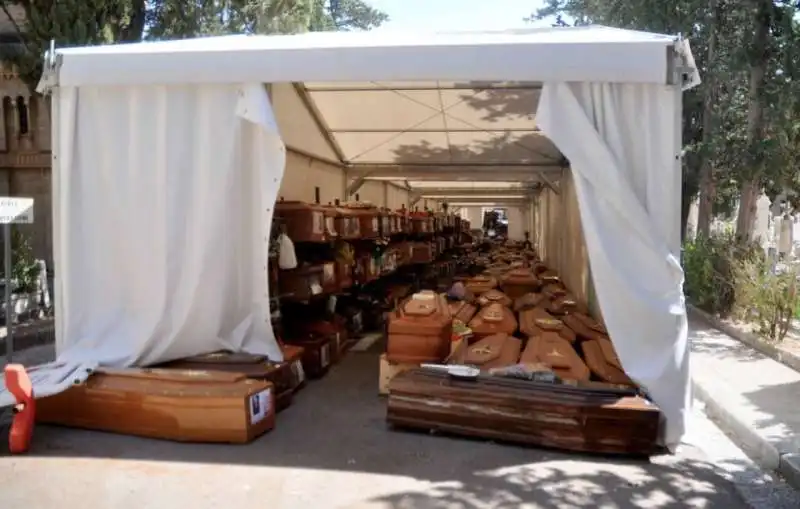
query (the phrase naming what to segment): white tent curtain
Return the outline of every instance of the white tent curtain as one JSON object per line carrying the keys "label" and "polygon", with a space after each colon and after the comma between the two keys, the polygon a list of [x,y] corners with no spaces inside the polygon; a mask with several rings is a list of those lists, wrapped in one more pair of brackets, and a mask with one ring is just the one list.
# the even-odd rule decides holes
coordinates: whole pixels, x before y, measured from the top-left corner
{"label": "white tent curtain", "polygon": [[683,274],[679,259],[680,178],[679,127],[680,96],[675,87],[660,85],[580,83],[547,83],[543,88],[537,114],[537,123],[570,161],[572,169],[592,275],[601,311],[626,372],[646,389],[665,416],[664,443],[674,450],[684,433],[691,404],[688,329],[683,290]]}
{"label": "white tent curtain", "polygon": [[221,349],[266,354],[277,360],[283,359],[270,324],[266,266],[272,212],[284,170],[285,153],[265,88],[262,84],[242,85],[195,85],[90,87],[62,87],[56,89],[54,121],[58,122],[54,191],[57,348],[58,361],[89,362],[115,367],[142,366]]}

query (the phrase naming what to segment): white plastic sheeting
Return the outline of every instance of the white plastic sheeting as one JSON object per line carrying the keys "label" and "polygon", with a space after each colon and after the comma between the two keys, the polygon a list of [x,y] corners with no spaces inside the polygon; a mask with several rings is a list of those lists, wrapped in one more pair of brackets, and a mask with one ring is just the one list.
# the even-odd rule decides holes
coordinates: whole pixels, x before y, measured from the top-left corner
{"label": "white plastic sheeting", "polygon": [[123,367],[150,364],[221,349],[259,353],[283,359],[270,324],[266,266],[272,212],[283,174],[285,153],[264,85],[191,85],[58,88],[55,97],[59,161],[54,182],[56,303],[58,361],[93,361],[105,366]]}
{"label": "white plastic sheeting", "polygon": [[582,224],[596,292],[602,314],[626,372],[646,389],[666,417],[665,444],[673,449],[684,433],[691,400],[689,365],[688,327],[683,290],[683,274],[679,259],[680,239],[680,119],[676,114],[682,102],[674,87],[659,85],[545,83],[537,113],[538,124],[571,162]]}

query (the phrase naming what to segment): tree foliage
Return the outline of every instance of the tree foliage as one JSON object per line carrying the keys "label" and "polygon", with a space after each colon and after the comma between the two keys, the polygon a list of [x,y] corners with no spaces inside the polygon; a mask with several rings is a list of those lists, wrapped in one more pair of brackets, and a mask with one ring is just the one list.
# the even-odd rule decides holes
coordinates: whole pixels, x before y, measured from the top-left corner
{"label": "tree foliage", "polygon": [[[787,191],[794,204],[800,205],[800,181],[797,170],[800,137],[798,73],[800,69],[800,27],[797,14],[800,9],[800,2],[784,0],[680,0],[669,2],[658,0],[547,0],[546,5],[532,15],[531,19],[556,18],[556,24],[598,24],[670,34],[681,34],[690,40],[696,60],[703,77],[703,84],[684,95],[684,200],[686,204],[700,192],[711,194],[714,213],[730,213],[742,197],[743,190],[750,184],[758,192],[764,189],[771,198]],[[749,221],[741,221],[739,235],[748,238],[752,235],[752,217]],[[711,176],[701,189],[701,169],[711,168]],[[715,42],[711,58],[708,52],[712,34]]]}
{"label": "tree foliage", "polygon": [[9,19],[13,9],[22,7],[24,19],[14,25],[20,43],[0,45],[0,59],[16,68],[24,81],[33,89],[41,76],[42,56],[53,40],[58,47],[134,42],[144,40],[176,39],[210,35],[294,33],[309,31],[338,30],[366,30],[379,26],[389,18],[386,14],[373,8],[363,0],[77,0],[0,0],[0,7]]}

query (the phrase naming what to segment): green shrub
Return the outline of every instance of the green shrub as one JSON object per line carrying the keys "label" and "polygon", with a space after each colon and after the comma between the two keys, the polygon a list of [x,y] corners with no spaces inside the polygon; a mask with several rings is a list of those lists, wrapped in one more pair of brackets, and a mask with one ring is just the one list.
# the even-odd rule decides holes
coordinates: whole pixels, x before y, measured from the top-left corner
{"label": "green shrub", "polygon": [[[15,229],[12,233],[12,272],[11,277],[15,284],[14,289],[15,293],[29,293],[36,290],[41,268],[34,257],[32,248],[28,237]],[[2,259],[2,253],[0,253],[0,274],[5,279],[5,263]]]}
{"label": "green shrub", "polygon": [[735,267],[736,297],[735,313],[738,319],[755,324],[759,333],[767,339],[774,341],[782,341],[788,332],[800,301],[797,290],[798,283],[797,279],[798,275],[797,269],[789,269],[779,272],[774,272],[770,264],[764,261],[744,260],[737,263]]}

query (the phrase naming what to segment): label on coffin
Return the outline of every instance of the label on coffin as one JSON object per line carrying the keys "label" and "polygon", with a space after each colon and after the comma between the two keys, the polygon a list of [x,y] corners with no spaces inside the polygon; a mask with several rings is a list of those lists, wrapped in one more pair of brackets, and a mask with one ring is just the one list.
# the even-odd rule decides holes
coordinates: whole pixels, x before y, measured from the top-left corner
{"label": "label on coffin", "polygon": [[322,369],[326,368],[329,364],[330,351],[330,343],[326,343],[320,350],[320,365]]}
{"label": "label on coffin", "polygon": [[250,420],[251,424],[256,424],[263,420],[269,414],[271,403],[271,389],[266,389],[250,396]]}

